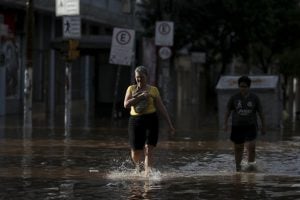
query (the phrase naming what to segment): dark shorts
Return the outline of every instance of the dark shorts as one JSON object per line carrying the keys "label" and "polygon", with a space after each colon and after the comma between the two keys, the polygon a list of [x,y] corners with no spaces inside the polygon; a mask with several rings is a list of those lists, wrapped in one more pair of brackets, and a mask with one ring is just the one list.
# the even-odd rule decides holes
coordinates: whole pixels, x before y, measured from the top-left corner
{"label": "dark shorts", "polygon": [[131,148],[135,150],[142,150],[146,144],[154,146],[156,146],[158,141],[158,117],[156,113],[152,113],[150,114],[146,114],[139,116],[130,116],[128,125],[129,139],[129,143]]}
{"label": "dark shorts", "polygon": [[240,144],[244,143],[248,141],[252,141],[256,139],[257,135],[257,129],[256,125],[242,125],[240,126],[232,126],[231,136],[230,137],[231,141],[235,143],[236,144]]}

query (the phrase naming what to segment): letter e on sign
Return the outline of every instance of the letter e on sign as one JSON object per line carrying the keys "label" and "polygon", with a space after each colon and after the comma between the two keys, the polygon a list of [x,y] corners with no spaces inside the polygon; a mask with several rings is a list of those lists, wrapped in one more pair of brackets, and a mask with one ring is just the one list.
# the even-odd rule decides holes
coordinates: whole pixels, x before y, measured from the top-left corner
{"label": "letter e on sign", "polygon": [[117,42],[121,45],[125,45],[129,43],[131,39],[131,36],[129,32],[127,31],[120,31],[119,33],[118,31],[116,38]]}

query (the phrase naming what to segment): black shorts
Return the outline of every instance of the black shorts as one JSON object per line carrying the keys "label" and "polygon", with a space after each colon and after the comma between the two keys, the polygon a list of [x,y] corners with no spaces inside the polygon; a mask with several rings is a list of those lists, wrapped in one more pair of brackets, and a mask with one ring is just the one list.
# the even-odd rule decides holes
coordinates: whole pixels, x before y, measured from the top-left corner
{"label": "black shorts", "polygon": [[256,139],[257,135],[257,126],[255,125],[241,125],[239,126],[232,126],[231,135],[230,137],[231,141],[235,143],[236,144],[240,144],[244,143],[248,141],[252,141]]}
{"label": "black shorts", "polygon": [[158,122],[158,117],[156,113],[152,113],[150,114],[146,114],[138,116],[130,116],[128,125],[129,139],[129,143],[131,148],[135,150],[142,150],[146,144],[154,146],[156,146],[158,141],[158,133],[159,129]]}

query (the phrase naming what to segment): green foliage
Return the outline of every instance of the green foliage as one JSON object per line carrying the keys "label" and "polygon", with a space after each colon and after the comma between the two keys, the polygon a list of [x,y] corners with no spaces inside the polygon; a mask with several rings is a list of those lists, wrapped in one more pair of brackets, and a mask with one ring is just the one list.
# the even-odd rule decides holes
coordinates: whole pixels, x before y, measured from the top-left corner
{"label": "green foliage", "polygon": [[[292,71],[298,70],[298,67],[289,67],[296,65],[291,63],[298,59],[292,57],[297,56],[300,31],[300,13],[299,0],[197,0],[191,0],[187,2],[179,0],[153,0],[148,2],[147,7],[147,17],[142,22],[147,30],[147,35],[153,37],[155,21],[162,20],[167,18],[175,22],[175,49],[179,49],[187,44],[192,43],[193,49],[200,50],[204,50],[207,54],[208,62],[222,62],[224,66],[231,62],[233,56],[238,56],[243,58],[244,62],[261,67],[264,72],[267,72],[270,67],[279,60],[280,63],[289,62],[286,66]],[[284,68],[285,73],[288,70]]]}
{"label": "green foliage", "polygon": [[295,77],[300,76],[300,48],[296,48],[298,49],[288,50],[287,50],[279,57],[280,71],[280,72],[286,76]]}

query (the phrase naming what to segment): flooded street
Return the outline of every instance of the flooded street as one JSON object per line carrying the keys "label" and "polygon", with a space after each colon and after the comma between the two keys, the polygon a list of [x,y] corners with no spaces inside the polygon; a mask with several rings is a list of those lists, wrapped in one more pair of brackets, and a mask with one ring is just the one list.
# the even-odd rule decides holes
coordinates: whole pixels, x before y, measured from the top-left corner
{"label": "flooded street", "polygon": [[130,159],[127,138],[126,122],[117,124],[112,128],[99,121],[88,121],[80,120],[68,130],[64,129],[63,120],[57,119],[56,122],[50,123],[45,120],[34,120],[32,129],[22,127],[22,120],[9,117],[0,121],[0,199],[92,199],[232,199],[300,199],[300,135],[298,129],[282,131],[271,131],[264,137],[260,136],[257,145],[257,172],[235,172],[232,145],[226,134],[221,132],[215,127],[206,127],[194,129],[183,127],[173,136],[168,136],[166,132],[162,131],[158,147],[155,152],[155,170],[151,176],[147,178],[135,173]]}

